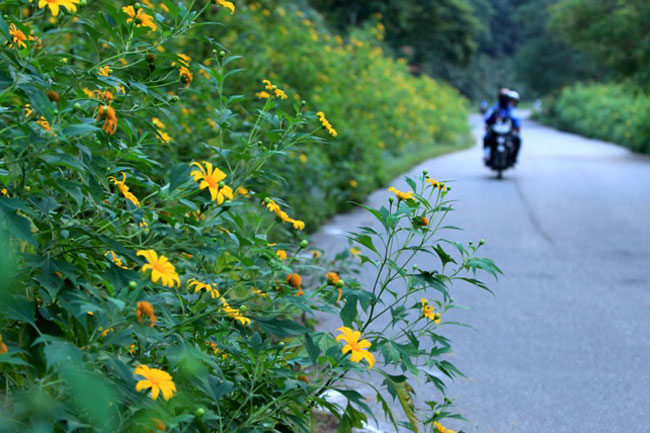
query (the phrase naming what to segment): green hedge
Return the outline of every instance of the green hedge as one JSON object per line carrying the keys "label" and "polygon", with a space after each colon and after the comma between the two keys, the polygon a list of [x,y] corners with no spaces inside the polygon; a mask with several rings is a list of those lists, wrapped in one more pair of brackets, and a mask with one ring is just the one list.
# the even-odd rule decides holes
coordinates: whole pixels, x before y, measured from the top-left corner
{"label": "green hedge", "polygon": [[618,143],[638,152],[650,153],[650,124],[648,120],[650,116],[650,95],[639,94],[622,84],[578,84],[564,89],[556,96],[547,100],[543,110],[539,117],[541,121],[563,130],[574,132],[590,137],[597,138]]}

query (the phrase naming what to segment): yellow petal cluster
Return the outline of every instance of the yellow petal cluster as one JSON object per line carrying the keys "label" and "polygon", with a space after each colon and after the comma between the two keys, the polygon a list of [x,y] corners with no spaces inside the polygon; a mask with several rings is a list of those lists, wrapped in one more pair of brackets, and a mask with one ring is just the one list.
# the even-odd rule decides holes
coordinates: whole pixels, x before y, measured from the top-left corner
{"label": "yellow petal cluster", "polygon": [[413,192],[411,191],[405,192],[407,193],[402,192],[391,186],[388,190],[389,191],[395,193],[395,194],[399,200],[406,200],[413,199]]}
{"label": "yellow petal cluster", "polygon": [[437,313],[434,312],[434,307],[428,303],[428,302],[425,298],[421,298],[421,303],[422,305],[421,310],[423,315],[428,319],[435,322],[437,324],[439,323],[441,319],[441,315]]}
{"label": "yellow petal cluster", "polygon": [[198,167],[198,170],[193,170],[189,175],[198,183],[201,190],[207,188],[209,189],[211,196],[211,200],[216,200],[218,204],[222,204],[225,200],[227,198],[232,200],[234,196],[232,188],[222,183],[222,182],[227,176],[227,175],[207,161],[203,161],[203,165],[193,161],[190,166]]}
{"label": "yellow petal cluster", "polygon": [[149,262],[142,266],[141,271],[152,270],[151,277],[153,283],[157,283],[161,279],[161,284],[168,287],[173,287],[176,283],[180,288],[180,279],[173,264],[171,264],[165,256],[161,255],[160,256],[153,250],[140,250],[135,253],[139,256],[142,256]]}
{"label": "yellow petal cluster", "polygon": [[337,131],[333,128],[330,122],[326,119],[325,114],[321,111],[320,110],[317,114],[322,125],[328,132],[331,135],[335,137],[338,135]]}
{"label": "yellow petal cluster", "polygon": [[456,432],[443,426],[438,422],[434,422],[434,426],[436,429],[436,433],[456,433]]}
{"label": "yellow petal cluster", "polygon": [[176,386],[171,375],[163,370],[149,367],[145,365],[140,365],[135,368],[134,374],[143,378],[136,383],[136,391],[140,391],[151,388],[151,396],[153,400],[156,400],[161,392],[164,399],[167,400],[171,399],[177,391]]}
{"label": "yellow petal cluster", "polygon": [[371,348],[371,343],[367,340],[363,340],[359,341],[361,337],[361,333],[345,326],[337,329],[339,331],[343,333],[335,338],[338,341],[344,341],[345,345],[342,349],[342,353],[345,354],[351,352],[350,362],[359,362],[364,358],[368,363],[369,368],[373,368],[375,361],[374,355],[366,349]]}
{"label": "yellow petal cluster", "polygon": [[60,7],[64,7],[70,12],[76,12],[77,6],[80,2],[80,0],[39,0],[38,4],[38,8],[40,9],[47,6],[53,16],[58,16],[59,11]]}
{"label": "yellow petal cluster", "polygon": [[187,281],[188,287],[194,288],[194,292],[199,292],[203,290],[207,293],[209,293],[212,298],[215,299],[220,297],[219,291],[215,288],[213,284],[208,283],[204,283],[192,278]]}
{"label": "yellow petal cluster", "polygon": [[135,20],[137,27],[148,27],[149,29],[154,31],[157,30],[157,25],[151,15],[146,14],[142,8],[135,10],[134,6],[130,5],[128,6],[122,7],[122,11],[127,14],[130,18],[126,19],[127,23],[133,22]]}
{"label": "yellow petal cluster", "polygon": [[275,213],[279,217],[281,221],[291,223],[296,230],[302,230],[305,228],[305,224],[303,221],[294,219],[288,216],[288,214],[282,210],[278,204],[274,200],[267,198],[262,204],[266,206],[269,211]]}
{"label": "yellow petal cluster", "polygon": [[227,316],[238,321],[241,324],[245,326],[250,324],[251,320],[248,318],[244,317],[239,309],[231,307],[227,301],[221,296],[220,300],[222,304],[220,311],[224,312]]}
{"label": "yellow petal cluster", "polygon": [[132,193],[130,191],[129,187],[125,184],[126,178],[126,174],[123,172],[121,172],[122,176],[122,180],[119,180],[112,176],[109,177],[108,180],[118,187],[118,188],[125,198],[133,203],[136,207],[140,207],[140,203],[136,196]]}
{"label": "yellow petal cluster", "polygon": [[221,6],[230,10],[231,15],[235,13],[235,6],[232,2],[225,0],[216,0],[216,3]]}

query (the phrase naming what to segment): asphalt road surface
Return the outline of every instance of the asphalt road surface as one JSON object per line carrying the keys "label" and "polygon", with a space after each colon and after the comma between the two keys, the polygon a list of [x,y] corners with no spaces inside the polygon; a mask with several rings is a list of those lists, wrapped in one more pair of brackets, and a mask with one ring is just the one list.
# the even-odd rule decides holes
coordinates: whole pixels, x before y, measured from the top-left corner
{"label": "asphalt road surface", "polygon": [[[468,287],[458,287],[453,291],[456,302],[473,308],[454,317],[475,326],[476,330],[451,326],[446,332],[454,341],[453,361],[468,377],[450,384],[449,395],[470,423],[447,423],[456,430],[486,433],[545,433],[650,432],[650,159],[614,145],[560,132],[526,120],[523,125],[523,146],[518,167],[505,173],[502,181],[482,165],[479,141],[483,130],[479,117],[471,117],[477,139],[477,147],[424,162],[406,174],[416,176],[426,168],[434,179],[453,180],[452,198],[459,200],[449,222],[466,230],[456,234],[454,240],[487,240],[482,255],[494,259],[506,275],[491,286],[496,296]],[[340,250],[345,232],[357,226],[375,224],[363,211],[357,211],[336,217],[313,237],[317,245],[329,250]],[[418,407],[436,394],[432,387],[416,386]],[[385,203],[391,193],[381,189],[370,196],[367,202],[375,207]],[[331,330],[341,325],[330,318],[319,326]],[[400,190],[409,190],[401,178],[392,184]],[[395,430],[380,422],[379,431],[391,433]],[[361,278],[369,281],[373,274],[365,269]]]}

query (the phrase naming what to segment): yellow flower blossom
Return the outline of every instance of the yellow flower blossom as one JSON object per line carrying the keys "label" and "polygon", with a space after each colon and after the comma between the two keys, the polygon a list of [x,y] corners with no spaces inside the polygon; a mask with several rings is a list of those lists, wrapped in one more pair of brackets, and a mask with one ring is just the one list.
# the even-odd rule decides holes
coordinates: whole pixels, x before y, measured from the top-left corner
{"label": "yellow flower blossom", "polygon": [[366,349],[371,348],[371,343],[367,340],[358,341],[361,337],[361,333],[345,326],[337,329],[339,331],[343,333],[337,336],[335,340],[339,341],[343,340],[346,344],[342,349],[342,353],[345,354],[351,352],[350,362],[359,362],[364,358],[368,363],[369,368],[373,368],[375,361],[374,355]]}
{"label": "yellow flower blossom", "polygon": [[166,129],[166,126],[159,118],[155,117],[153,118],[152,119],[152,124],[158,129],[162,130]]}
{"label": "yellow flower blossom", "polygon": [[104,122],[102,128],[106,134],[112,135],[116,132],[117,128],[118,121],[115,110],[109,105],[99,105],[97,113],[97,121],[101,121],[103,118]]}
{"label": "yellow flower blossom", "polygon": [[434,422],[434,425],[436,429],[436,433],[456,433],[456,432],[450,429],[448,429],[443,426],[438,422]]}
{"label": "yellow flower blossom", "polygon": [[157,399],[161,392],[163,397],[166,400],[171,399],[177,391],[176,386],[171,375],[163,370],[149,367],[145,365],[138,365],[134,371],[134,375],[143,377],[143,379],[138,381],[136,385],[136,392],[151,388],[151,396],[153,400]]}
{"label": "yellow flower blossom", "polygon": [[27,38],[23,32],[17,28],[15,24],[11,23],[9,27],[9,32],[11,36],[12,44],[9,46],[13,48],[15,43],[19,48],[26,48],[25,42]]}
{"label": "yellow flower blossom", "polygon": [[80,3],[80,0],[39,0],[38,4],[38,8],[40,9],[46,6],[48,7],[52,15],[55,17],[58,15],[60,7],[64,7],[70,12],[76,12],[77,8],[76,5]]}
{"label": "yellow flower blossom", "polygon": [[274,90],[274,85],[267,79],[266,79],[261,82],[265,85],[265,89],[268,90]]}
{"label": "yellow flower blossom", "polygon": [[304,295],[304,292],[301,285],[302,283],[302,279],[300,275],[296,273],[292,273],[287,275],[286,281],[288,285],[296,289],[297,289],[297,294],[296,292],[295,296],[300,296]]}
{"label": "yellow flower blossom", "polygon": [[27,118],[31,116],[32,113],[33,115],[33,110],[31,109],[31,105],[29,104],[25,104],[24,107],[25,113],[25,117]]}
{"label": "yellow flower blossom", "polygon": [[421,298],[421,303],[422,305],[421,310],[423,315],[430,320],[435,322],[437,324],[439,323],[441,319],[441,315],[437,313],[434,312],[434,308],[433,306],[428,304],[428,302],[425,298]]}
{"label": "yellow flower blossom", "polygon": [[8,192],[7,188],[2,188],[0,191],[0,193],[4,196],[8,196]]}
{"label": "yellow flower blossom", "polygon": [[207,293],[209,293],[212,298],[215,299],[220,297],[220,293],[213,285],[208,283],[204,283],[192,278],[187,281],[188,287],[194,288],[194,292],[199,292],[203,290]]}
{"label": "yellow flower blossom", "polygon": [[97,74],[100,76],[110,76],[110,73],[111,71],[109,66],[105,66],[98,68]]}
{"label": "yellow flower blossom", "polygon": [[4,354],[8,353],[8,348],[4,342],[1,333],[0,336],[0,354]]}
{"label": "yellow flower blossom", "polygon": [[352,247],[351,249],[350,247],[350,253],[354,256],[360,255],[361,251],[360,249],[356,247]]}
{"label": "yellow flower blossom", "polygon": [[313,250],[312,249],[311,254],[314,259],[317,259],[321,257],[322,255],[323,254],[319,251],[317,250]]}
{"label": "yellow flower blossom", "polygon": [[436,188],[441,190],[442,191],[446,191],[447,189],[446,185],[443,184],[431,178],[427,178],[426,181],[427,183],[431,184],[433,188]]}
{"label": "yellow flower blossom", "polygon": [[233,190],[222,182],[227,176],[227,175],[217,168],[213,168],[212,164],[206,161],[203,161],[204,167],[200,164],[196,162],[192,162],[189,166],[195,166],[199,168],[198,170],[194,170],[189,174],[193,178],[195,182],[199,182],[199,187],[201,190],[207,188],[209,189],[211,196],[211,200],[217,200],[218,204],[222,204],[226,198],[233,199]]}
{"label": "yellow flower blossom", "polygon": [[145,301],[137,301],[136,316],[138,321],[141,322],[143,316],[149,317],[150,327],[154,327],[157,320],[156,315],[155,317],[153,306],[149,302]]}
{"label": "yellow flower blossom", "polygon": [[46,119],[45,117],[41,116],[37,121],[36,119],[36,123],[40,125],[46,132],[50,132],[51,130],[51,128],[49,123]]}
{"label": "yellow flower blossom", "polygon": [[130,18],[126,19],[127,23],[135,21],[137,27],[147,27],[154,31],[157,30],[157,26],[152,16],[145,13],[142,8],[138,9],[136,13],[134,6],[130,5],[128,6],[122,7],[122,11],[127,14]]}
{"label": "yellow flower blossom", "polygon": [[260,91],[255,94],[255,96],[260,98],[267,99],[271,96],[268,92],[264,91]]}
{"label": "yellow flower blossom", "polygon": [[140,250],[135,254],[139,256],[144,256],[148,263],[142,266],[141,270],[143,271],[152,270],[151,278],[153,283],[156,283],[159,279],[163,285],[169,287],[173,287],[176,283],[180,288],[180,279],[173,264],[171,264],[165,256],[158,257],[157,253],[153,250]]}
{"label": "yellow flower blossom", "polygon": [[286,260],[288,256],[285,250],[278,250],[276,253],[276,254],[280,260]]}
{"label": "yellow flower blossom", "polygon": [[408,191],[407,193],[402,192],[391,186],[388,190],[389,191],[395,193],[395,194],[399,200],[406,200],[413,199],[413,193],[412,191]]}
{"label": "yellow flower blossom", "polygon": [[234,319],[244,326],[249,325],[251,321],[249,318],[244,317],[241,313],[239,309],[232,308],[226,300],[221,296],[220,300],[222,304],[222,308],[220,310],[226,314],[230,318]]}
{"label": "yellow flower blossom", "polygon": [[123,172],[121,172],[122,176],[122,180],[119,180],[113,176],[108,177],[108,180],[118,187],[118,188],[125,198],[133,203],[135,206],[140,207],[140,202],[134,194],[130,192],[129,187],[125,184],[126,178],[126,174]]}
{"label": "yellow flower blossom", "polygon": [[280,89],[276,88],[275,90],[274,88],[274,94],[275,96],[280,98],[281,99],[287,99],[288,97],[285,92]]}
{"label": "yellow flower blossom", "polygon": [[307,156],[303,153],[300,153],[299,158],[299,160],[302,162],[300,163],[306,164],[307,160]]}
{"label": "yellow flower blossom", "polygon": [[329,134],[335,137],[338,135],[337,131],[333,128],[330,122],[326,119],[325,115],[322,111],[318,111],[317,115],[323,127],[327,130]]}
{"label": "yellow flower blossom", "polygon": [[231,15],[235,13],[235,6],[232,2],[225,0],[216,0],[216,3],[221,6],[225,8],[230,10]]}
{"label": "yellow flower blossom", "polygon": [[115,265],[123,269],[128,269],[123,263],[121,258],[117,256],[115,252],[111,250],[110,250],[105,253],[105,256],[109,258]]}

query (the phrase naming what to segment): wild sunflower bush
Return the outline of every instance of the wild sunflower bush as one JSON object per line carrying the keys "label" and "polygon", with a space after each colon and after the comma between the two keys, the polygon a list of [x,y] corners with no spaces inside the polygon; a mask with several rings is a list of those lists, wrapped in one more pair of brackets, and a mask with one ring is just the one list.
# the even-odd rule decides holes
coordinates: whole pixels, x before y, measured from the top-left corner
{"label": "wild sunflower bush", "polygon": [[[323,134],[337,129],[326,113],[292,101],[294,93],[269,75],[259,77],[260,88],[268,97],[229,92],[229,84],[239,73],[239,58],[210,36],[222,18],[238,10],[231,2],[162,1],[127,4],[108,2],[82,4],[81,0],[10,0],[0,4],[0,145],[0,377],[5,389],[0,401],[0,432],[85,431],[309,432],[312,409],[327,409],[339,419],[339,432],[348,432],[373,415],[360,393],[343,387],[343,379],[378,373],[385,378],[385,388],[376,390],[389,418],[415,431],[447,431],[440,422],[455,415],[443,395],[417,411],[410,402],[409,383],[423,373],[444,394],[444,381],[430,370],[452,377],[458,372],[444,356],[451,344],[441,333],[447,311],[455,306],[449,294],[450,285],[458,279],[487,289],[472,273],[499,273],[493,262],[476,256],[480,244],[463,245],[439,239],[442,221],[451,208],[446,186],[427,177],[408,181],[413,191],[399,192],[382,209],[369,209],[383,231],[367,227],[350,235],[354,254],[309,250],[303,216],[283,201],[282,186],[295,181],[283,169],[292,152],[327,146]],[[353,259],[377,267],[375,284],[369,287],[355,278]],[[316,333],[311,324],[316,312],[340,317],[339,329]],[[437,259],[421,269],[407,267],[414,254],[427,252]],[[329,391],[340,390],[347,403],[342,407],[326,399]],[[390,316],[390,333],[377,328],[378,319]],[[399,402],[405,416],[391,412],[392,401]],[[393,288],[400,280],[408,288],[403,294]],[[454,248],[454,258],[444,250]]]}
{"label": "wild sunflower bush", "polygon": [[650,153],[650,127],[647,120],[650,116],[650,96],[633,87],[621,84],[591,84],[581,83],[564,89],[557,95],[545,101],[544,108],[538,117],[544,122],[561,129],[604,140],[616,142],[637,152]]}

